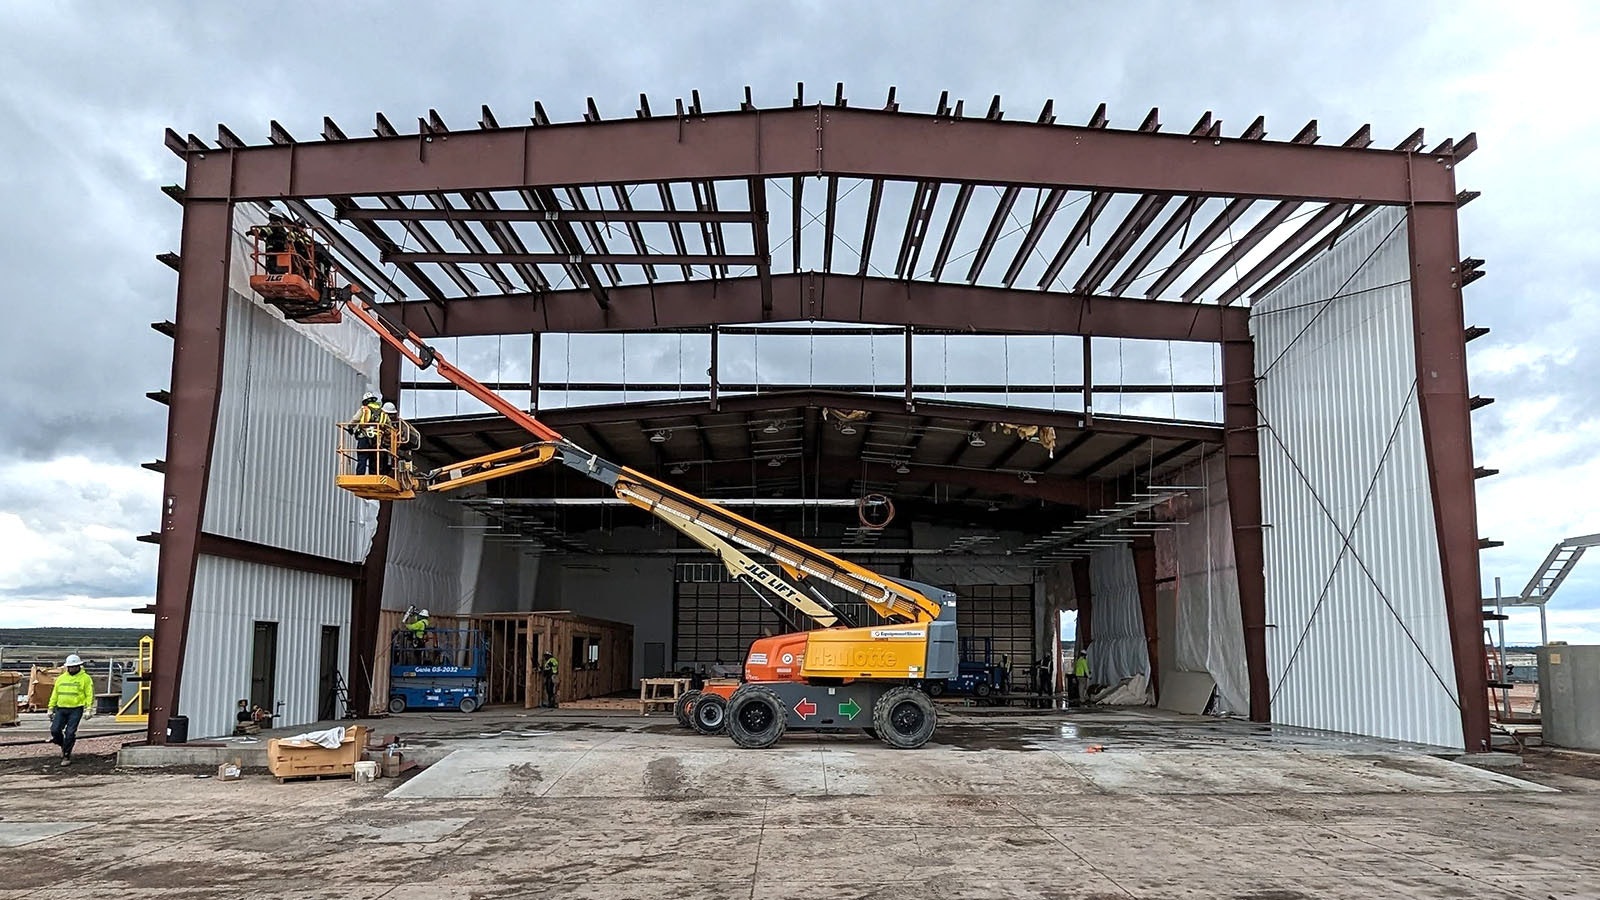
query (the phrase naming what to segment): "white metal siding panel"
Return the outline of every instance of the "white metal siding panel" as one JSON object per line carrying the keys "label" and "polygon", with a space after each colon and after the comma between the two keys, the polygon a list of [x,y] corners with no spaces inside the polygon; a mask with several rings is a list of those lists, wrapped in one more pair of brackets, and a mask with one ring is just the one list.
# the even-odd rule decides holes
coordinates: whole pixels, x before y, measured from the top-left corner
{"label": "white metal siding panel", "polygon": [[1090,572],[1092,605],[1091,616],[1092,638],[1088,646],[1092,682],[1115,685],[1119,679],[1139,673],[1150,673],[1150,664],[1131,548],[1125,544],[1096,551],[1090,558]]}
{"label": "white metal siding panel", "polygon": [[336,470],[334,422],[350,415],[366,387],[366,378],[354,368],[244,296],[230,292],[221,395],[204,522],[208,532],[346,561],[360,561],[369,545],[374,513],[370,504],[334,487]]}
{"label": "white metal siding panel", "polygon": [[249,696],[254,622],[277,622],[276,699],[283,702],[277,726],[294,726],[316,722],[321,627],[334,626],[341,628],[339,670],[348,683],[349,615],[353,585],[350,580],[204,555],[198,560],[178,712],[188,717],[191,739],[231,734],[236,701]]}
{"label": "white metal siding panel", "polygon": [[1269,674],[1276,722],[1448,746],[1461,746],[1462,738],[1435,525],[1414,386],[1416,375],[1409,283],[1409,257],[1402,209],[1381,211],[1253,307],[1251,321],[1256,348],[1263,498]]}

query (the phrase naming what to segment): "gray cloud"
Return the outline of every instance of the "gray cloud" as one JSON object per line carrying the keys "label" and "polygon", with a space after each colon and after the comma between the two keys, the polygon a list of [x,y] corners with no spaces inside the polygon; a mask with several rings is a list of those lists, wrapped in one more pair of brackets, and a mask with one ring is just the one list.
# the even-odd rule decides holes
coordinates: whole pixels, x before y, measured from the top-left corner
{"label": "gray cloud", "polygon": [[[929,109],[943,89],[979,108],[998,92],[1010,118],[1032,118],[1048,96],[1064,120],[1084,118],[1105,99],[1114,125],[1131,125],[1157,105],[1169,131],[1184,128],[1209,109],[1235,134],[1259,113],[1279,138],[1316,116],[1326,144],[1371,121],[1379,143],[1391,145],[1420,124],[1433,142],[1477,128],[1484,147],[1458,173],[1461,186],[1485,191],[1462,215],[1462,253],[1487,257],[1490,276],[1467,290],[1468,321],[1493,327],[1494,335],[1471,345],[1475,390],[1501,399],[1475,416],[1480,460],[1508,472],[1479,491],[1499,533],[1518,533],[1519,546],[1484,558],[1517,572],[1531,567],[1561,530],[1581,526],[1580,489],[1554,493],[1558,513],[1522,511],[1514,500],[1550,470],[1592,480],[1600,443],[1587,428],[1600,370],[1594,307],[1600,227],[1590,214],[1600,194],[1585,164],[1600,131],[1577,88],[1590,80],[1584,61],[1600,28],[1592,5],[1542,6],[1523,13],[1490,3],[1342,4],[1321,9],[1251,4],[1130,4],[1115,8],[1017,2],[981,12],[962,2],[852,7],[819,3],[612,4],[598,13],[503,3],[457,7],[351,3],[318,9],[313,40],[262,40],[282,30],[279,10],[191,2],[124,5],[69,3],[0,7],[0,209],[0,250],[11,326],[1,331],[0,458],[26,463],[79,455],[127,469],[163,454],[165,410],[141,395],[168,384],[170,342],[146,327],[172,315],[175,278],[152,257],[178,247],[179,210],[156,189],[182,179],[181,164],[160,146],[165,125],[211,138],[220,120],[251,141],[263,139],[270,118],[309,140],[329,114],[351,134],[364,134],[379,109],[402,127],[433,106],[455,127],[471,127],[485,102],[508,124],[529,116],[536,97],[559,119],[576,119],[590,95],[606,117],[630,116],[642,90],[658,109],[697,88],[710,108],[732,107],[750,84],[760,104],[786,104],[802,80],[811,99],[829,96],[840,79],[854,105],[880,104],[890,84],[906,108]],[[761,377],[799,378],[811,363],[795,352],[763,349]],[[1161,347],[1127,351],[1124,371],[1154,380],[1169,374]],[[98,501],[143,531],[155,520],[155,503],[122,496]],[[47,525],[49,509],[5,494],[0,509]],[[639,367],[670,378],[677,354],[654,349],[640,353]],[[1553,458],[1530,453],[1542,426],[1570,438]],[[1179,364],[1178,380],[1206,380],[1209,368],[1193,361]],[[1532,425],[1517,412],[1535,402],[1557,411]],[[1596,598],[1593,582],[1574,580],[1575,595]],[[72,574],[60,573],[57,593],[71,593]]]}

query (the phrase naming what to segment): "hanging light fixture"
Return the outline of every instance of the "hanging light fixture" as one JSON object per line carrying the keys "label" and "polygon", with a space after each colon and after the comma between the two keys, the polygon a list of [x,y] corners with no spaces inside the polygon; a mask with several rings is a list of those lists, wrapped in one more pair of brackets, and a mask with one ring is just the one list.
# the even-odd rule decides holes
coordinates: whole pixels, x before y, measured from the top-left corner
{"label": "hanging light fixture", "polygon": [[896,466],[895,473],[903,475],[910,473],[910,469],[906,462],[902,461]]}
{"label": "hanging light fixture", "polygon": [[982,447],[986,445],[986,442],[978,431],[969,432],[968,444],[973,447]]}
{"label": "hanging light fixture", "polygon": [[783,457],[779,456],[775,456],[770,459],[768,466],[772,468],[780,468],[783,464]]}
{"label": "hanging light fixture", "polygon": [[688,471],[688,467],[682,463],[676,463],[669,469],[669,473],[675,476],[684,474]]}
{"label": "hanging light fixture", "polygon": [[778,434],[782,429],[776,421],[769,421],[767,425],[763,429],[763,433],[769,435]]}
{"label": "hanging light fixture", "polygon": [[1037,480],[1032,472],[1025,472],[1020,475],[1022,483],[1031,485],[1037,483]]}
{"label": "hanging light fixture", "polygon": [[846,421],[839,429],[841,434],[852,435],[856,433],[855,427]]}
{"label": "hanging light fixture", "polygon": [[661,429],[654,432],[649,438],[650,442],[655,443],[664,443],[670,438],[671,434],[670,430]]}

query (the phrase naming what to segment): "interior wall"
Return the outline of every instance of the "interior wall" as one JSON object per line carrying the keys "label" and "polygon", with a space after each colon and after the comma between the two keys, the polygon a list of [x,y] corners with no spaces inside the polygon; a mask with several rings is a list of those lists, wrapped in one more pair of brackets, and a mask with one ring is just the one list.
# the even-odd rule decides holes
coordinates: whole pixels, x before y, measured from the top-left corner
{"label": "interior wall", "polygon": [[1266,571],[1267,645],[1273,721],[1459,748],[1463,740],[1430,485],[1417,400],[1409,253],[1403,208],[1382,209],[1251,308],[1251,328],[1256,344]]}
{"label": "interior wall", "polygon": [[1164,479],[1167,483],[1201,486],[1172,502],[1177,529],[1156,534],[1158,597],[1171,618],[1171,628],[1163,620],[1160,644],[1164,670],[1209,673],[1218,686],[1219,711],[1226,714],[1248,715],[1249,685],[1223,455],[1214,453]]}
{"label": "interior wall", "polygon": [[423,494],[413,500],[395,503],[391,516],[390,539],[382,598],[382,608],[403,610],[411,604],[443,615],[470,611],[470,602],[462,604],[462,575],[467,542],[481,540],[481,530],[463,528],[465,521],[461,507],[437,495]]}
{"label": "interior wall", "polygon": [[674,558],[670,556],[626,556],[609,554],[603,557],[556,556],[545,559],[539,567],[537,587],[533,596],[535,610],[562,610],[588,617],[627,623],[633,626],[633,673],[643,672],[643,648],[646,643],[664,643],[668,649],[669,663],[673,638]]}
{"label": "interior wall", "polygon": [[1115,684],[1121,679],[1139,673],[1150,674],[1150,663],[1131,548],[1127,545],[1115,545],[1097,551],[1090,556],[1090,575],[1093,601],[1092,614],[1093,637],[1087,648],[1092,684]]}

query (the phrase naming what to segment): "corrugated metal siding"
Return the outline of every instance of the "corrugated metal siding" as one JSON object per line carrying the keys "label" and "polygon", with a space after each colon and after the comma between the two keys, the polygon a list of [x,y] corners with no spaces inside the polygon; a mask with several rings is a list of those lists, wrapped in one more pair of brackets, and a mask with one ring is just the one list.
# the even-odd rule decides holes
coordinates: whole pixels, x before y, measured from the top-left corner
{"label": "corrugated metal siding", "polygon": [[1114,684],[1122,678],[1139,673],[1149,673],[1150,665],[1131,547],[1120,545],[1096,551],[1090,558],[1091,610],[1092,638],[1087,648],[1093,683]]}
{"label": "corrugated metal siding", "polygon": [[1274,722],[1457,747],[1462,740],[1431,496],[1414,387],[1416,376],[1409,284],[1409,257],[1402,209],[1389,209],[1375,216],[1252,308],[1251,327],[1255,340],[1261,422],[1261,459],[1267,581],[1268,660]]}
{"label": "corrugated metal siding", "polygon": [[337,578],[204,555],[198,561],[178,712],[188,717],[191,738],[231,734],[236,701],[249,696],[254,622],[278,622],[276,693],[283,717],[274,725],[291,726],[316,722],[321,627],[338,626],[341,630],[339,668],[348,681],[348,644],[352,581]]}
{"label": "corrugated metal siding", "polygon": [[239,293],[228,297],[227,347],[204,526],[210,532],[345,561],[358,561],[366,555],[374,513],[370,504],[334,487],[336,470],[334,422],[350,416],[367,384],[364,375]]}

